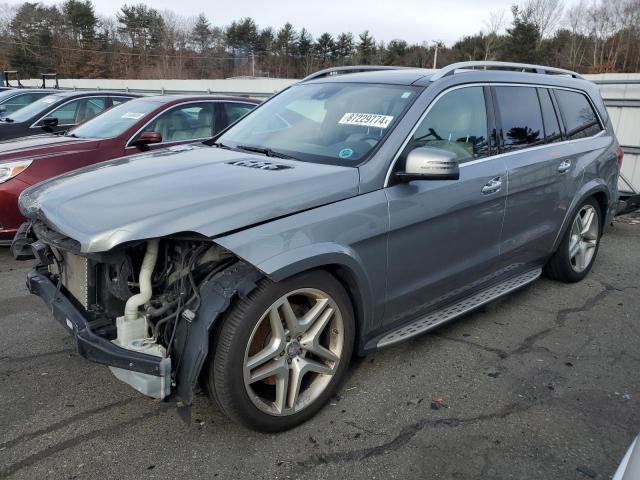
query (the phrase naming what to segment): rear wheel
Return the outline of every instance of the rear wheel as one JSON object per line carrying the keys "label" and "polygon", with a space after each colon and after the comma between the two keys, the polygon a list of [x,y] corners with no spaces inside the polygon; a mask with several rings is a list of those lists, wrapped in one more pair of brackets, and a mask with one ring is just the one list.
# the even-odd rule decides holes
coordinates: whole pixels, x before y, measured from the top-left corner
{"label": "rear wheel", "polygon": [[548,276],[566,282],[576,282],[581,280],[588,274],[595,260],[599,246],[601,235],[601,230],[600,207],[595,199],[591,198],[583,203],[577,211],[557,250],[546,265],[545,270]]}
{"label": "rear wheel", "polygon": [[351,304],[342,286],[329,273],[313,270],[278,283],[264,279],[247,299],[239,299],[225,318],[214,343],[214,353],[209,371],[208,388],[223,411],[233,419],[253,429],[264,431],[280,431],[296,426],[314,415],[335,392],[346,373],[354,342],[354,323]]}

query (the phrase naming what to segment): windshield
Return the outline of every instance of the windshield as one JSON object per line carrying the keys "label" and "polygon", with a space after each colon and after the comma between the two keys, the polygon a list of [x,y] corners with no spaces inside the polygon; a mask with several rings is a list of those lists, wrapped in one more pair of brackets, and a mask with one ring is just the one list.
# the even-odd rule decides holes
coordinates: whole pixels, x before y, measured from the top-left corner
{"label": "windshield", "polygon": [[304,161],[354,166],[362,162],[395,125],[418,94],[418,88],[408,86],[346,83],[299,84],[277,96],[241,120],[220,137],[216,142],[232,148],[269,152],[275,156],[284,155]]}
{"label": "windshield", "polygon": [[10,114],[9,118],[14,122],[25,122],[47,109],[53,104],[61,100],[63,97],[56,94],[47,96],[28,105]]}
{"label": "windshield", "polygon": [[140,99],[127,102],[114,107],[108,110],[102,114],[89,120],[68,132],[68,135],[83,138],[91,138],[104,139],[119,136],[158,107],[160,103],[144,99]]}

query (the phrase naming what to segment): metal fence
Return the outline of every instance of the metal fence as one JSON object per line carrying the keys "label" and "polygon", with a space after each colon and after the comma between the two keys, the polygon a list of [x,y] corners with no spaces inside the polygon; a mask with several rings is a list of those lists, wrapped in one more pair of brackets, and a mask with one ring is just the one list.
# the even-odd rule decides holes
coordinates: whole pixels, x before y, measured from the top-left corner
{"label": "metal fence", "polygon": [[599,85],[604,101],[610,115],[616,134],[625,154],[619,185],[620,192],[627,195],[640,193],[640,74],[604,74],[602,75],[587,75],[588,79]]}

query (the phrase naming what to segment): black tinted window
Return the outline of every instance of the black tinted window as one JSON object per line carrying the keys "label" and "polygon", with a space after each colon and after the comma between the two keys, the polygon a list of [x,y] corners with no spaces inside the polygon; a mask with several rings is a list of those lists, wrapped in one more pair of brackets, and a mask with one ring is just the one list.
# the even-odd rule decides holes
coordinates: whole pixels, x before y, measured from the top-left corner
{"label": "black tinted window", "polygon": [[496,87],[496,95],[502,123],[502,137],[504,149],[507,151],[542,143],[544,137],[543,124],[539,100],[535,88],[525,87]]}
{"label": "black tinted window", "polygon": [[252,104],[238,103],[230,103],[226,102],[228,103],[224,103],[224,107],[226,116],[226,123],[225,127],[235,122],[254,108],[256,106]]}
{"label": "black tinted window", "polygon": [[550,95],[550,91],[547,89],[538,89],[538,92],[542,109],[544,123],[545,141],[548,142],[555,142],[561,140],[561,136],[559,123]]}
{"label": "black tinted window", "polygon": [[601,128],[596,115],[591,105],[585,95],[577,92],[564,90],[555,90],[556,97],[564,120],[568,139],[577,139],[591,136],[599,132]]}
{"label": "black tinted window", "polygon": [[456,154],[460,162],[468,161],[488,155],[487,130],[487,122],[484,92],[482,87],[468,87],[451,91],[435,103],[414,134],[405,153],[416,147],[427,147],[445,150]]}

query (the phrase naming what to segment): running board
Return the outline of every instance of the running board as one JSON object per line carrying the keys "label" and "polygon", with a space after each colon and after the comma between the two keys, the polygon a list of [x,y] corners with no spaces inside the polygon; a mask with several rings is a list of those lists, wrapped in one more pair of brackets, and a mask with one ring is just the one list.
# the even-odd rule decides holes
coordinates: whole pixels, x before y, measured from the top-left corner
{"label": "running board", "polygon": [[377,347],[383,347],[397,343],[425,332],[434,328],[446,322],[469,312],[512,291],[524,286],[534,281],[540,277],[542,270],[541,268],[537,268],[506,280],[506,281],[479,292],[456,303],[433,312],[407,325],[401,327],[382,337],[377,343]]}

